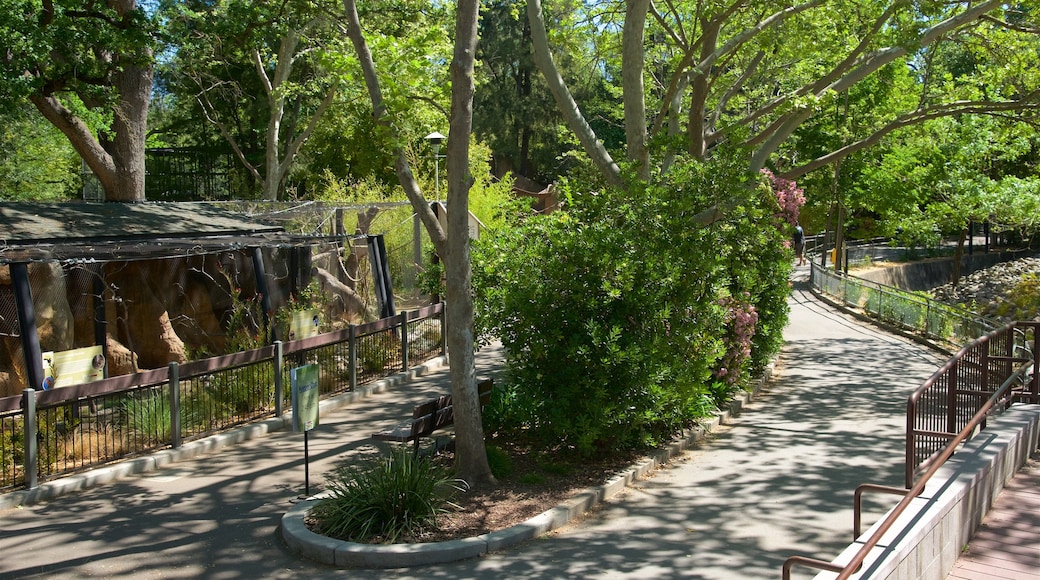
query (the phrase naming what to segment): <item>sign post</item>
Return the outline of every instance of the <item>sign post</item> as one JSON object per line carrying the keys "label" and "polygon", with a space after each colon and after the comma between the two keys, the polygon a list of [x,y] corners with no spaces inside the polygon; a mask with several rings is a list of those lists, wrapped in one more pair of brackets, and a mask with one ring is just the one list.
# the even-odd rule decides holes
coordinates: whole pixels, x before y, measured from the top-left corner
{"label": "sign post", "polygon": [[309,497],[309,463],[308,432],[319,424],[319,367],[316,363],[290,369],[293,432],[304,432],[305,495]]}

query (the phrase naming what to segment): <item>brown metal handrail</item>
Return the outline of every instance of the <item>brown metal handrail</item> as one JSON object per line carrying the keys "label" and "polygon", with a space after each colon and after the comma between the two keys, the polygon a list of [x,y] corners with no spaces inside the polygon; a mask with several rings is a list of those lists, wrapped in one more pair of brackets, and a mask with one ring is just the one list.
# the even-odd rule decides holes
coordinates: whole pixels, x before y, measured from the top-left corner
{"label": "brown metal handrail", "polygon": [[[903,498],[889,513],[848,564],[841,565],[803,556],[792,556],[785,561],[782,571],[782,580],[790,580],[791,569],[797,565],[838,573],[837,580],[844,580],[858,572],[869,553],[874,548],[916,497],[920,495],[931,478],[954,453],[961,443],[969,439],[977,427],[982,424],[996,405],[1005,400],[1008,391],[1021,379],[1033,371],[1032,383],[1036,385],[1035,359],[1021,366],[992,394],[961,431],[950,441],[917,482],[905,494]],[[866,484],[857,489],[857,498],[866,490],[893,492],[894,488]],[[858,502],[853,516],[858,525],[860,520]]]}
{"label": "brown metal handrail", "polygon": [[[916,473],[930,464],[978,408],[982,400],[992,393],[991,384],[1004,381],[1010,375],[1014,364],[1032,362],[1033,372],[1029,387],[1016,394],[1021,400],[1040,403],[1040,321],[1011,323],[975,340],[961,349],[908,398],[906,420],[905,487],[911,488]],[[1025,344],[1023,329],[1033,329],[1033,338],[1031,348]],[[1030,351],[1030,357],[1016,357],[1016,349]],[[1019,333],[1024,337],[1020,345],[1015,333]]]}

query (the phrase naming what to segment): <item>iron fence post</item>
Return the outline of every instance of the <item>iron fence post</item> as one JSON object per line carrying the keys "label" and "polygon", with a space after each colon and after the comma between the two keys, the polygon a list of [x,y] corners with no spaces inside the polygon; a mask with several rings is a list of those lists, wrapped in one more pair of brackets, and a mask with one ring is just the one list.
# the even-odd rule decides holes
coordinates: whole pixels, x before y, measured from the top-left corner
{"label": "iron fence post", "polygon": [[955,433],[958,431],[956,422],[957,410],[957,399],[956,390],[958,385],[959,361],[953,363],[949,372],[947,400],[947,433]]}
{"label": "iron fence post", "polygon": [[399,315],[401,328],[401,346],[402,372],[407,371],[409,367],[408,338],[408,320],[407,311],[404,311]]}
{"label": "iron fence post", "polygon": [[931,299],[926,299],[925,304],[925,311],[924,330],[925,336],[932,336],[931,329],[930,331],[931,325],[930,315],[931,309]]}
{"label": "iron fence post", "polygon": [[172,448],[176,449],[180,447],[182,443],[180,416],[179,371],[179,364],[175,361],[168,364],[168,381],[170,408],[171,444]]}
{"label": "iron fence post", "polygon": [[23,440],[25,485],[27,489],[31,490],[37,487],[38,483],[37,446],[37,433],[36,394],[35,390],[31,388],[23,390],[22,400],[23,422]]}
{"label": "iron fence post", "polygon": [[440,346],[441,356],[445,356],[447,354],[446,343],[447,325],[446,320],[446,305],[442,300],[441,304],[440,321],[441,325],[440,342]]}
{"label": "iron fence post", "polygon": [[357,385],[357,341],[356,326],[352,324],[348,326],[348,365],[349,387],[352,392],[356,391]]}
{"label": "iron fence post", "polygon": [[919,400],[914,396],[908,397],[906,416],[906,435],[904,465],[905,487],[909,490],[913,485],[914,473],[916,469],[917,441],[916,427],[917,409]]}
{"label": "iron fence post", "polygon": [[275,404],[275,417],[281,417],[284,410],[284,384],[283,377],[284,367],[283,344],[279,339],[274,342],[275,351],[274,358],[274,382]]}
{"label": "iron fence post", "polygon": [[1034,397],[1040,397],[1040,324],[1032,324],[1033,330],[1034,345],[1032,350],[1033,360],[1033,370],[1031,390]]}
{"label": "iron fence post", "polygon": [[[990,360],[989,354],[990,346],[990,341],[984,339],[982,344],[981,363],[981,381],[980,390],[989,392]],[[986,427],[985,420],[982,424],[983,429]],[[977,396],[976,399],[981,400]],[[974,409],[973,412],[978,410]]]}

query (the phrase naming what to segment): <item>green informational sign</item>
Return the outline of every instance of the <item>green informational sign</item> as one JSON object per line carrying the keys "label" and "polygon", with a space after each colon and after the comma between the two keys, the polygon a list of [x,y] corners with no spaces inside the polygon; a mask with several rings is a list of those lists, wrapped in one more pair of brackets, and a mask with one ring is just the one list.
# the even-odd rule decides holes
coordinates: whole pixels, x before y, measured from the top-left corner
{"label": "green informational sign", "polygon": [[291,387],[291,400],[293,412],[293,432],[306,432],[318,425],[319,417],[319,367],[316,363],[304,366],[290,369]]}

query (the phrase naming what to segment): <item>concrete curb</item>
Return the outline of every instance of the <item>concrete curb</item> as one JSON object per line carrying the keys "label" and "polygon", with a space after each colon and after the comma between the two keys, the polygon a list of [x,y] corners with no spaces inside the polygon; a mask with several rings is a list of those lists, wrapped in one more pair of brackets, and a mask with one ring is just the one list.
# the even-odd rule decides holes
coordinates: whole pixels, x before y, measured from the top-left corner
{"label": "concrete curb", "polygon": [[[205,454],[248,440],[259,438],[280,430],[291,427],[291,412],[190,442],[176,449],[165,449],[145,456],[124,460],[105,466],[43,483],[33,489],[15,491],[0,495],[0,510],[30,505],[62,496],[72,492],[89,489],[130,476],[155,471],[169,464],[197,458]],[[324,414],[427,374],[446,364],[446,357],[440,356],[408,370],[365,385],[359,385],[357,390],[341,394],[322,401],[319,405],[319,413]]]}
{"label": "concrete curb", "polygon": [[740,413],[749,402],[758,395],[772,377],[775,367],[775,361],[767,366],[750,391],[743,392],[733,400],[729,408],[707,423],[636,463],[600,486],[587,489],[557,506],[512,527],[469,538],[440,542],[413,544],[364,544],[339,540],[313,533],[304,523],[305,516],[326,494],[319,495],[300,502],[283,515],[281,522],[282,537],[292,553],[323,564],[344,568],[365,568],[374,569],[403,568],[469,559],[516,545],[534,539],[579,519],[606,500],[614,497],[637,480],[652,472],[704,439],[711,431]]}

